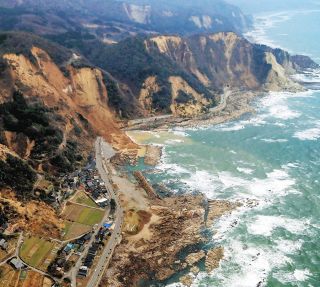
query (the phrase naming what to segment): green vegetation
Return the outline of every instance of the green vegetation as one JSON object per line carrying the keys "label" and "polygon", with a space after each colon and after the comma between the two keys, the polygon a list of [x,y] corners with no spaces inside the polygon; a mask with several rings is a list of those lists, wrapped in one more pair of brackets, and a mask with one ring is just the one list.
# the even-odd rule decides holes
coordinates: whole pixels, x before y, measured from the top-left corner
{"label": "green vegetation", "polygon": [[[53,60],[57,65],[62,66],[72,57],[72,52],[66,48],[30,33],[22,32],[2,32],[0,35],[0,56],[4,54],[9,53],[22,54],[26,56],[30,61],[35,62],[35,59],[31,52],[31,47],[35,46],[45,51]],[[0,17],[1,15],[1,8],[0,10]]]}
{"label": "green vegetation", "polygon": [[88,196],[82,191],[79,191],[74,197],[72,200],[73,202],[89,206],[89,207],[93,207],[98,208],[97,204]]}
{"label": "green vegetation", "polygon": [[35,145],[32,151],[31,158],[36,159],[40,159],[48,156],[52,156],[63,140],[63,132],[56,127],[50,124],[54,120],[59,121],[60,119],[54,116],[53,112],[46,108],[38,104],[29,105],[26,101],[21,92],[17,91],[13,95],[13,101],[0,105],[0,118],[3,123],[3,129],[9,131],[23,134],[30,139],[35,141]]}
{"label": "green vegetation", "polygon": [[63,213],[63,217],[68,221],[75,222],[86,225],[90,225],[92,226],[95,224],[99,223],[102,219],[104,215],[105,211],[103,210],[87,207],[80,205],[72,203],[68,203]]}
{"label": "green vegetation", "polygon": [[33,186],[36,180],[36,173],[31,169],[29,165],[22,160],[9,154],[8,153],[6,160],[0,161],[0,187],[9,187],[15,190],[18,197],[21,198],[26,199],[30,197],[32,192]]}
{"label": "green vegetation", "polygon": [[63,232],[63,240],[68,240],[76,238],[91,231],[93,226],[81,224],[76,222],[65,221],[65,226]]}
{"label": "green vegetation", "polygon": [[47,241],[47,240],[35,237],[30,237],[25,240],[21,247],[20,251],[20,255],[23,260],[30,265],[36,268],[38,268],[42,270],[46,270],[48,263],[49,260],[52,256],[52,252],[56,245],[54,242]]}
{"label": "green vegetation", "polygon": [[104,211],[98,210],[88,209],[84,209],[81,213],[78,219],[79,223],[85,224],[88,225],[93,225],[101,222],[102,219],[104,215]]}
{"label": "green vegetation", "polygon": [[175,100],[178,104],[184,104],[189,102],[193,102],[195,101],[192,95],[188,94],[181,90],[180,89],[177,97]]}
{"label": "green vegetation", "polygon": [[[31,152],[30,159],[37,161],[45,161],[50,163],[60,172],[69,172],[74,170],[79,162],[83,159],[76,142],[68,139],[64,148],[59,147],[63,141],[63,132],[57,127],[64,124],[64,120],[52,110],[45,107],[39,103],[31,104],[27,103],[21,92],[17,91],[13,93],[13,100],[0,105],[0,130],[13,132],[26,136],[30,141],[34,141],[35,144]],[[48,170],[49,166],[45,164],[43,169]],[[79,127],[77,127],[78,134],[82,132]],[[5,144],[4,140],[0,138],[0,143]]]}

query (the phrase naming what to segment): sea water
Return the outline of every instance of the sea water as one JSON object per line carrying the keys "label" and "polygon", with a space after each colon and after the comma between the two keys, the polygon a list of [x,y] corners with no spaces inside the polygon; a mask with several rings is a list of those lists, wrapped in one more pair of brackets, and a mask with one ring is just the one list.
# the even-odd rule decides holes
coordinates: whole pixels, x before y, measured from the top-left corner
{"label": "sea water", "polygon": [[[193,286],[242,287],[269,286],[267,287],[320,286],[320,106],[319,77],[316,70],[308,75],[298,75],[306,81],[315,82],[312,90],[295,94],[287,93],[271,93],[264,97],[258,99],[253,103],[257,111],[255,115],[246,115],[235,121],[214,126],[191,129],[175,129],[168,133],[154,133],[146,142],[164,145],[164,155],[155,172],[145,172],[153,183],[163,184],[174,193],[201,192],[211,199],[240,200],[244,205],[230,215],[224,216],[211,228],[217,231],[212,235],[211,244],[224,246],[225,256],[219,267],[210,274],[203,272],[194,277]],[[300,11],[278,12],[257,17],[255,30],[247,36],[258,41],[286,48],[293,53],[301,53],[309,55],[319,62],[320,58],[320,11],[315,9]],[[182,286],[181,284],[170,282],[167,286]],[[252,206],[247,202],[256,202]]]}

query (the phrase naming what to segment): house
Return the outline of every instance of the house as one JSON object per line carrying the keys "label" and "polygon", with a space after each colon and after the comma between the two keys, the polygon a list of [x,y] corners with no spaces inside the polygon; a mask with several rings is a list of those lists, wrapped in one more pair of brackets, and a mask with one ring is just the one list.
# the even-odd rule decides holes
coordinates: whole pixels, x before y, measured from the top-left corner
{"label": "house", "polygon": [[88,233],[82,237],[84,239],[82,240],[89,241],[91,238],[92,234],[90,233]]}
{"label": "house", "polygon": [[67,253],[68,254],[73,248],[74,247],[72,243],[68,243],[65,247],[63,251]]}
{"label": "house", "polygon": [[7,250],[8,247],[8,243],[5,239],[1,239],[0,242],[0,248],[4,250]]}
{"label": "house", "polygon": [[9,263],[10,263],[11,266],[18,270],[19,270],[25,267],[25,266],[20,259],[16,258],[12,258],[14,259],[11,259]]}

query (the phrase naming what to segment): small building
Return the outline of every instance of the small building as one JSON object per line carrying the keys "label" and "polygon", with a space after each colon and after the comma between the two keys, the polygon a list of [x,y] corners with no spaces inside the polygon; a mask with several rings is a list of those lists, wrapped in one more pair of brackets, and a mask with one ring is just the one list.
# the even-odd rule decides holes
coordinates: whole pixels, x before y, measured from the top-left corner
{"label": "small building", "polygon": [[64,251],[65,252],[68,254],[73,248],[74,247],[72,243],[69,243],[65,246]]}
{"label": "small building", "polygon": [[82,240],[89,241],[91,239],[92,235],[91,233],[89,233],[85,234],[82,238],[84,239]]}
{"label": "small building", "polygon": [[8,243],[5,239],[1,239],[0,242],[0,248],[4,250],[7,250],[8,247]]}
{"label": "small building", "polygon": [[109,229],[112,225],[112,223],[104,223],[103,226],[104,228]]}
{"label": "small building", "polygon": [[17,258],[12,258],[14,259],[11,259],[9,263],[10,263],[11,266],[18,270],[19,270],[25,267],[25,266],[21,260]]}

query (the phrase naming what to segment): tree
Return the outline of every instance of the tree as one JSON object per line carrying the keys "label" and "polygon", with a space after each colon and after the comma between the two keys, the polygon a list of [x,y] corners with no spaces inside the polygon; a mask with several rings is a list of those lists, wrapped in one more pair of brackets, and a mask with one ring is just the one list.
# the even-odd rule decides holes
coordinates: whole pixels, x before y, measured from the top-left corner
{"label": "tree", "polygon": [[111,211],[115,211],[116,207],[116,201],[112,198],[110,202]]}

